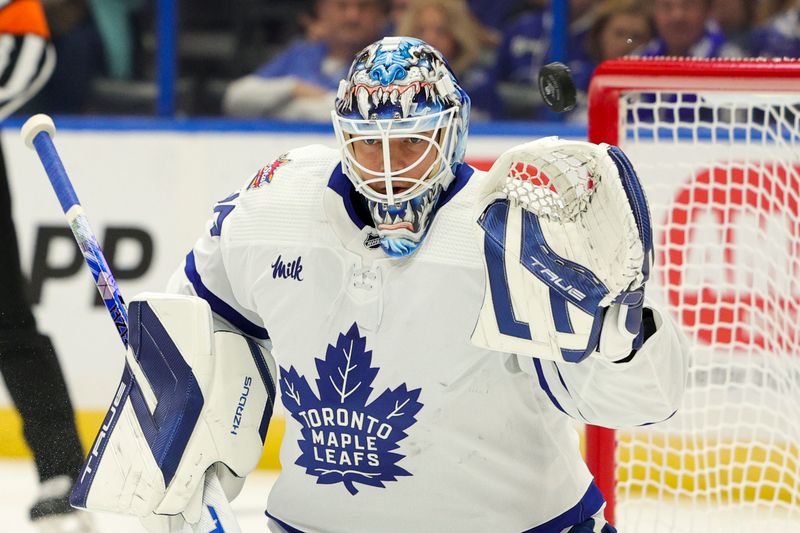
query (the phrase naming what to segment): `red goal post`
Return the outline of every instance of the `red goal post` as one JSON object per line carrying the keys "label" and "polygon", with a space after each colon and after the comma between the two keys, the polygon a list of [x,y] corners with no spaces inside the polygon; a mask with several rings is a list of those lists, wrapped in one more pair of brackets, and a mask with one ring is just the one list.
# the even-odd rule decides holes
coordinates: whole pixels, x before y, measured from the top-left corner
{"label": "red goal post", "polygon": [[[798,380],[800,356],[800,322],[796,321],[800,304],[800,222],[797,215],[800,190],[800,60],[741,59],[632,58],[605,62],[596,70],[588,92],[589,141],[617,145],[627,152],[643,183],[652,208],[657,262],[652,292],[693,342],[692,357],[696,359],[689,381],[687,414],[660,433],[628,437],[632,444],[618,457],[616,432],[603,428],[587,427],[587,462],[608,502],[606,516],[614,521],[620,479],[626,480],[625,496],[669,498],[704,506],[719,504],[731,508],[765,506],[779,521],[800,504],[800,461],[797,457],[800,420],[787,421],[792,430],[775,438],[761,413],[800,401]],[[702,531],[702,518],[692,517],[688,525],[675,516],[657,519],[660,528],[626,521],[628,531]],[[729,395],[737,398],[728,408]],[[757,462],[758,472],[748,470]]]}

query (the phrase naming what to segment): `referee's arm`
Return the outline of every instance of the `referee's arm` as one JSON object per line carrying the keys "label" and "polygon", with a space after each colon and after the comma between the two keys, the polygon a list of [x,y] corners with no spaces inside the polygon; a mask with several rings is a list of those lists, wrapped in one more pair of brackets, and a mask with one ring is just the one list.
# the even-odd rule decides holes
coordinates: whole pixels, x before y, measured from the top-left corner
{"label": "referee's arm", "polygon": [[50,35],[43,9],[39,0],[0,0],[0,120],[4,119],[19,108],[40,90],[52,74],[55,64],[55,51],[50,41]]}

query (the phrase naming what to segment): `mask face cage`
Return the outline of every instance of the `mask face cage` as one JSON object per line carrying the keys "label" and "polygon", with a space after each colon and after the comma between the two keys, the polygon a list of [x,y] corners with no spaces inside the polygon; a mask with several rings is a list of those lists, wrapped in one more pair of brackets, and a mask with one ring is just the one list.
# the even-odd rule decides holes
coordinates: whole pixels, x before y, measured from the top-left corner
{"label": "mask face cage", "polygon": [[[354,185],[357,191],[371,201],[388,206],[397,205],[422,195],[437,184],[447,187],[453,178],[452,165],[457,140],[459,107],[455,106],[443,111],[415,117],[368,120],[345,118],[332,111],[332,121],[339,144],[344,172]],[[400,168],[392,168],[391,139],[418,140],[426,146],[414,161]],[[370,168],[356,159],[354,144],[363,141],[381,142],[382,168]],[[432,152],[437,153],[433,160],[421,173],[417,171]],[[418,178],[407,176],[413,172]]]}

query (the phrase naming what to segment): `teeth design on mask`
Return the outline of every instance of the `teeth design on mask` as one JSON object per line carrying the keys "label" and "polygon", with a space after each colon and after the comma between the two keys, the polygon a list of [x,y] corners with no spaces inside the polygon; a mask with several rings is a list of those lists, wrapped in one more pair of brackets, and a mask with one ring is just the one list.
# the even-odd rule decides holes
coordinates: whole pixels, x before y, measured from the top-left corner
{"label": "teeth design on mask", "polygon": [[366,87],[361,86],[356,94],[357,98],[357,103],[359,111],[363,118],[367,118],[369,114],[369,93]]}
{"label": "teeth design on mask", "polygon": [[429,216],[432,213],[434,204],[438,201],[439,194],[441,190],[441,186],[438,185],[431,188],[425,196],[421,209],[421,214],[419,218],[418,225],[419,228],[425,228],[427,225]]}
{"label": "teeth design on mask", "polygon": [[[355,97],[359,112],[364,118],[368,118],[370,114],[370,99],[373,106],[389,103],[395,105],[399,103],[404,117],[409,115],[414,96],[424,92],[426,99],[439,99],[435,89],[429,82],[415,81],[405,85],[373,86],[361,83],[352,86],[351,92]],[[348,109],[353,106],[352,98],[342,105]]]}
{"label": "teeth design on mask", "polygon": [[380,209],[380,207],[378,203],[369,202],[372,204],[371,213],[373,217],[373,220],[376,221],[381,220]]}
{"label": "teeth design on mask", "polygon": [[405,117],[409,116],[410,112],[411,104],[415,95],[415,93],[409,90],[403,92],[400,98],[400,102],[402,110],[402,115]]}
{"label": "teeth design on mask", "polygon": [[[403,203],[403,207],[396,209],[392,208],[393,216],[388,209],[378,202],[369,201],[369,208],[380,234],[385,237],[390,237],[400,231],[404,238],[421,238],[425,231],[432,213],[441,193],[441,186],[437,184],[428,190],[421,196]],[[402,226],[407,223],[412,228]],[[397,225],[401,227],[392,227]]]}

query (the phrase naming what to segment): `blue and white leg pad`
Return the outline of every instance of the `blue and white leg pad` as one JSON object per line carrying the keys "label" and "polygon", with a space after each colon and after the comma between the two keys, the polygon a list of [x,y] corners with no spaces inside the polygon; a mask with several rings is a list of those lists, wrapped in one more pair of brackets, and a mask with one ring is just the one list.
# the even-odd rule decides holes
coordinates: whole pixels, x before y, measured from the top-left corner
{"label": "blue and white leg pad", "polygon": [[147,517],[152,514],[183,515],[189,523],[195,523],[200,517],[204,476],[209,467],[222,462],[235,477],[242,478],[255,468],[261,454],[275,396],[274,380],[275,364],[268,352],[249,338],[230,332],[214,332],[210,307],[198,297],[148,293],[135,298],[129,305],[130,344],[121,382],[72,493],[71,502],[74,507]]}

